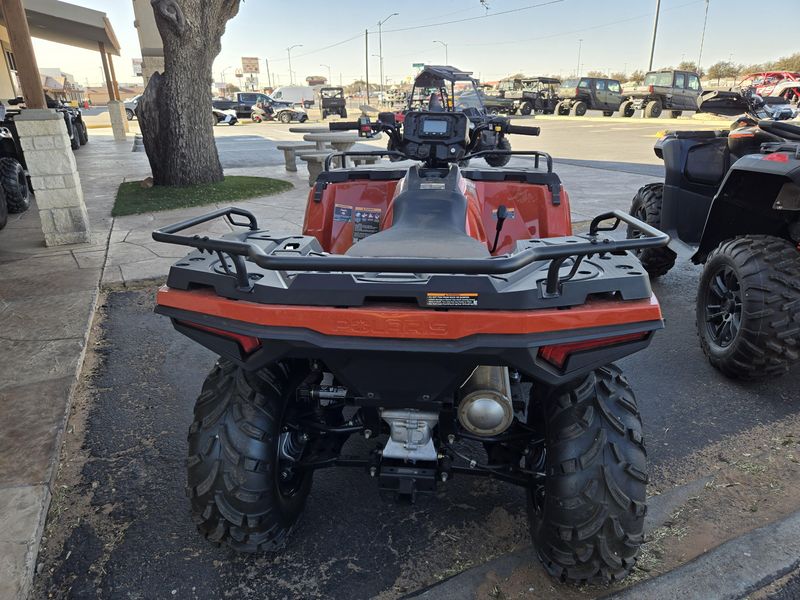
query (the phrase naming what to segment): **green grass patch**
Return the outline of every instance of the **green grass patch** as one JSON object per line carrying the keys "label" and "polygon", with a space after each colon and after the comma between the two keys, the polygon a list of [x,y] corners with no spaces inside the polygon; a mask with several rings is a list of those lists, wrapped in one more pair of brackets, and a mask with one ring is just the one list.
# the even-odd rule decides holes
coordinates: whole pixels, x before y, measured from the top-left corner
{"label": "green grass patch", "polygon": [[226,176],[222,182],[181,187],[154,186],[150,187],[143,187],[140,181],[125,182],[120,185],[112,212],[113,217],[213,204],[228,203],[250,198],[271,195],[284,192],[293,188],[293,184],[287,181],[264,177],[244,176]]}

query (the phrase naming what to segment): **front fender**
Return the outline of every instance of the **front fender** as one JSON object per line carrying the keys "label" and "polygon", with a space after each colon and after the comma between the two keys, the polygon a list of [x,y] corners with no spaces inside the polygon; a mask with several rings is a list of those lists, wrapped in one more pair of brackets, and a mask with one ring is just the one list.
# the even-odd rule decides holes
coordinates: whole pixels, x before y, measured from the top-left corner
{"label": "front fender", "polygon": [[692,263],[704,263],[709,253],[723,241],[741,235],[769,235],[790,239],[788,228],[791,223],[800,220],[800,160],[787,153],[778,152],[770,154],[756,154],[743,156],[731,167],[712,202],[697,251],[692,257]]}

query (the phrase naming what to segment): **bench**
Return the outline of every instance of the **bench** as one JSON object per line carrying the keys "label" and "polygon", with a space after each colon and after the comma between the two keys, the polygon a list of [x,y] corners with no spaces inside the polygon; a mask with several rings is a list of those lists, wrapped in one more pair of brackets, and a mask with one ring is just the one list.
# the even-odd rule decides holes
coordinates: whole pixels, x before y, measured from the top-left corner
{"label": "bench", "polygon": [[309,186],[313,186],[318,176],[323,170],[325,159],[332,153],[328,152],[320,152],[316,151],[312,152],[304,151],[298,155],[300,159],[307,163],[309,175]]}
{"label": "bench", "polygon": [[310,150],[314,151],[316,147],[315,144],[310,144],[298,142],[285,142],[287,143],[278,144],[276,148],[284,152],[285,164],[285,168],[287,171],[296,172],[297,170],[296,159],[298,151],[306,151]]}

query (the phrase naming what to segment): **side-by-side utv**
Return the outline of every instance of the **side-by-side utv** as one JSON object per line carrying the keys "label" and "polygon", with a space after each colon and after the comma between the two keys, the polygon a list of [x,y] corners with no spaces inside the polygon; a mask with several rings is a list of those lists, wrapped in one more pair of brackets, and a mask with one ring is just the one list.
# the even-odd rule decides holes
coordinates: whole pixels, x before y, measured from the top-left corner
{"label": "side-by-side utv", "polygon": [[[221,356],[200,391],[189,436],[188,495],[201,534],[243,552],[281,549],[302,513],[316,469],[338,466],[362,469],[386,495],[410,500],[464,474],[487,477],[525,487],[532,535],[541,560],[552,575],[570,581],[617,580],[633,569],[642,538],[646,502],[647,464],[640,417],[633,391],[614,361],[646,348],[663,321],[647,275],[632,251],[665,245],[667,236],[621,211],[597,216],[585,234],[572,233],[568,196],[545,153],[529,151],[531,169],[459,168],[464,159],[483,156],[482,133],[499,129],[502,134],[538,135],[538,128],[514,126],[502,119],[474,125],[463,112],[407,112],[402,127],[382,121],[334,122],[331,130],[353,129],[368,137],[378,130],[392,139],[394,149],[366,153],[380,157],[396,153],[414,164],[330,169],[363,151],[331,155],[309,194],[302,235],[280,236],[260,226],[252,214],[237,208],[222,209],[155,231],[155,240],[192,247],[194,251],[171,267],[167,283],[158,293],[156,312],[169,317],[177,330]],[[205,235],[199,226],[223,218],[240,231],[219,237]],[[643,233],[638,239],[617,239],[607,233],[624,221]],[[366,439],[361,456],[342,456],[343,445],[353,435]]]}
{"label": "side-by-side utv", "polygon": [[[729,131],[678,131],[668,133],[656,142],[655,153],[664,160],[666,171],[665,183],[652,183],[641,188],[633,200],[631,214],[671,235],[670,247],[645,249],[640,255],[642,263],[652,277],[664,275],[672,268],[679,254],[691,255],[692,262],[704,265],[696,299],[696,323],[701,346],[711,363],[727,376],[744,379],[764,378],[785,373],[800,357],[800,127],[781,119],[797,114],[783,99],[764,99],[747,90],[742,92],[708,91],[700,95],[699,110],[738,117]],[[630,236],[638,235],[636,227],[628,227]]]}
{"label": "side-by-side utv", "polygon": [[323,120],[332,115],[337,115],[342,118],[347,118],[346,102],[343,87],[324,87],[319,90],[321,115]]}

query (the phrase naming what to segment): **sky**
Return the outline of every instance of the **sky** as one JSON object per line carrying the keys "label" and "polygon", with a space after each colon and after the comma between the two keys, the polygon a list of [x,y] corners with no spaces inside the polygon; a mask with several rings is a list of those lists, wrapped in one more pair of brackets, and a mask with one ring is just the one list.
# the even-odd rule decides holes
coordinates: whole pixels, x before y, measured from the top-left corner
{"label": "sky", "polygon": [[[302,44],[292,50],[292,67],[296,83],[313,74],[328,76],[328,65],[333,82],[348,83],[365,76],[365,30],[368,30],[370,82],[379,80],[378,22],[397,11],[383,26],[384,79],[390,84],[414,74],[413,63],[444,64],[446,48],[433,40],[446,42],[449,63],[488,82],[519,71],[529,75],[573,75],[578,67],[579,47],[581,71],[629,72],[647,68],[656,0],[485,0],[488,9],[478,0],[409,0],[399,1],[325,0],[243,0],[238,15],[228,23],[213,73],[218,81],[224,68],[229,82],[243,55],[262,58],[260,84],[267,85],[264,58],[269,60],[272,85],[285,85],[290,82],[286,47]],[[752,34],[742,15],[753,15],[752,0],[710,0],[702,61],[704,68],[720,60],[751,64],[770,60],[797,52],[796,19],[769,19],[768,35],[754,20]],[[706,0],[662,0],[654,67],[677,65],[681,60],[698,60]],[[118,82],[142,82],[133,76],[132,59],[140,56],[131,0],[67,0],[73,3],[107,13],[122,47],[122,56],[114,58]],[[99,54],[41,40],[34,41],[39,67],[57,67],[74,75],[79,83],[97,85],[102,79]]]}

